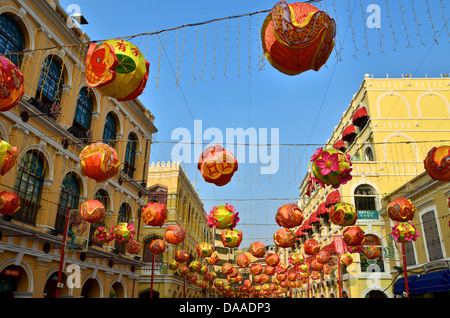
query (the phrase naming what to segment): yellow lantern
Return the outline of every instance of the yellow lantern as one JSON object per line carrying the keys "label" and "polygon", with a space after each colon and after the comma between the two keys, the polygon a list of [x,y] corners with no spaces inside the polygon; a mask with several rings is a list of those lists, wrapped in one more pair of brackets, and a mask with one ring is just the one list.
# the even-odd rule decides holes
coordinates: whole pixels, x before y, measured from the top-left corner
{"label": "yellow lantern", "polygon": [[0,141],[0,175],[5,175],[17,162],[18,151],[16,147],[11,146],[8,142],[1,140]]}

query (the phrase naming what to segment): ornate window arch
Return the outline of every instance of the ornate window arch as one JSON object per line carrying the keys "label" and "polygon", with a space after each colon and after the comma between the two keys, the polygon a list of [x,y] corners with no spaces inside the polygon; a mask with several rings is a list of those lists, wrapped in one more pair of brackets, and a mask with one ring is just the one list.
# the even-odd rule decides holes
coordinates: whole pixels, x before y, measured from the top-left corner
{"label": "ornate window arch", "polygon": [[20,68],[23,58],[23,54],[7,54],[10,53],[22,52],[25,48],[25,37],[22,28],[15,18],[11,15],[3,12],[0,16],[0,54],[3,54],[15,64]]}
{"label": "ornate window arch", "polygon": [[78,210],[79,205],[80,191],[80,184],[77,176],[75,172],[70,172],[65,175],[63,180],[61,189],[60,194],[56,220],[55,223],[55,230],[60,234],[64,234],[64,227],[68,207],[72,210]]}
{"label": "ornate window arch", "polygon": [[77,104],[73,121],[72,126],[69,130],[75,137],[83,139],[83,143],[87,143],[87,142],[92,136],[89,135],[91,125],[93,108],[93,104],[92,91],[87,87],[83,87],[79,92],[77,100]]}
{"label": "ornate window arch", "polygon": [[53,104],[60,104],[63,88],[64,80],[62,63],[60,59],[57,55],[51,54],[46,57],[44,61],[35,97],[35,100],[30,103],[41,111],[48,114],[56,119],[55,115],[51,115]]}
{"label": "ornate window arch", "polygon": [[113,147],[114,147],[116,136],[117,138],[117,121],[113,113],[109,112],[106,117],[105,121],[105,125],[103,135],[103,142],[108,144]]}

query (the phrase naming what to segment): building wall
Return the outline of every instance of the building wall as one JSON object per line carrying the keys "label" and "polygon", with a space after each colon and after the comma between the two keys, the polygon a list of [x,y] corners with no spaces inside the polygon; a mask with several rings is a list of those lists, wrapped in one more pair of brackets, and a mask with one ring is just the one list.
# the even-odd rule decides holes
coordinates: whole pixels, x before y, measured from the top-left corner
{"label": "building wall", "polygon": [[[79,154],[85,145],[69,131],[74,119],[78,95],[81,89],[87,86],[84,79],[84,63],[89,37],[80,30],[68,28],[66,24],[67,14],[56,1],[3,1],[0,7],[0,14],[9,14],[16,18],[24,34],[26,52],[20,67],[25,79],[25,95],[16,107],[0,114],[0,130],[2,139],[17,147],[19,152],[18,163],[0,181],[3,190],[13,192],[21,167],[20,162],[28,151],[35,150],[42,156],[45,167],[43,187],[35,221],[27,222],[13,218],[0,220],[0,226],[3,236],[0,242],[0,273],[9,266],[20,271],[16,297],[44,297],[50,292],[44,290],[47,283],[54,280],[51,276],[58,272],[61,253],[62,235],[55,233],[55,224],[63,179],[68,172],[73,172],[80,187],[79,203],[93,199],[96,192],[101,188],[107,193],[108,199],[105,227],[112,228],[118,221],[118,211],[125,202],[130,208],[129,222],[134,224],[136,231],[134,239],[140,241],[142,230],[139,213],[146,200],[146,188],[141,183],[148,167],[152,134],[157,131],[153,123],[155,117],[138,99],[121,103],[92,89],[93,108],[91,125],[92,141],[102,141],[105,117],[111,111],[117,121],[118,130],[115,148],[120,161],[124,162],[128,136],[132,131],[137,136],[136,169],[132,178],[122,172],[107,181],[100,183],[81,175]],[[86,230],[79,238],[86,244],[81,250],[66,248],[63,281],[65,287],[60,292],[61,297],[81,297],[83,287],[95,280],[91,289],[94,297],[134,297],[137,291],[137,284],[139,261],[130,254],[116,251],[114,242],[100,246],[86,246],[93,233]],[[35,97],[44,60],[49,54],[60,60],[63,66],[63,87],[60,103],[61,113],[56,119],[44,114],[29,102],[30,97]],[[68,288],[64,278],[72,273],[66,269],[71,263],[80,266],[80,287]],[[27,112],[30,116],[27,122],[22,121],[20,112]],[[46,243],[51,246],[47,253],[43,251]],[[79,44],[69,48],[69,44]]]}

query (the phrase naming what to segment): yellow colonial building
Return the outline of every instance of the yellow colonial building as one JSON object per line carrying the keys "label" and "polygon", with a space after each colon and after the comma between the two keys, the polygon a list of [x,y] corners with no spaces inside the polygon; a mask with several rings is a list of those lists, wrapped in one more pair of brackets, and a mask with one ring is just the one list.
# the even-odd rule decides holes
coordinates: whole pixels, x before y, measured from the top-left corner
{"label": "yellow colonial building", "polygon": [[[157,130],[153,124],[154,116],[138,99],[122,102],[89,88],[85,82],[84,66],[89,37],[78,28],[67,27],[68,15],[57,1],[33,0],[2,1],[0,8],[0,54],[4,54],[20,67],[25,79],[25,94],[17,106],[0,114],[0,138],[18,148],[18,163],[5,175],[0,177],[1,191],[16,192],[21,200],[21,209],[12,215],[0,217],[0,297],[54,297],[58,292],[60,297],[125,297],[137,297],[139,269],[142,264],[142,251],[136,255],[128,253],[125,243],[111,242],[100,246],[92,242],[92,235],[99,225],[111,229],[120,222],[134,223],[135,233],[134,240],[142,243],[142,226],[139,212],[150,194],[146,186],[152,136]],[[120,172],[108,181],[99,183],[81,174],[79,154],[86,145],[100,140],[114,147],[121,163]],[[82,202],[96,198],[104,204],[107,214],[101,224],[89,224],[80,218],[78,211]],[[63,245],[66,220],[68,227],[67,242]]]}
{"label": "yellow colonial building", "polygon": [[[171,162],[150,164],[147,185],[152,196],[148,200],[154,199],[165,204],[168,211],[168,217],[163,227],[144,226],[143,234],[144,248],[143,260],[146,265],[141,268],[139,290],[140,297],[145,298],[149,297],[153,278],[153,297],[169,298],[196,297],[205,297],[205,292],[194,283],[190,283],[186,276],[181,276],[177,270],[173,271],[168,269],[168,261],[173,259],[177,250],[186,250],[190,256],[189,263],[195,259],[201,260],[198,255],[196,248],[197,244],[204,242],[214,244],[213,232],[207,224],[206,213],[194,183],[191,183],[185,172],[179,163]],[[165,228],[170,225],[181,225],[187,233],[184,241],[177,246],[166,242],[166,249],[164,253],[155,256],[155,260],[153,264],[153,257],[148,245],[154,239],[164,239]],[[208,269],[213,272],[213,266]]]}
{"label": "yellow colonial building", "polygon": [[[438,78],[413,78],[407,74],[400,78],[373,78],[366,74],[358,91],[354,95],[328,141],[323,145],[323,149],[338,148],[351,156],[352,166],[352,180],[338,188],[341,201],[353,204],[358,212],[358,220],[356,224],[364,230],[367,242],[381,248],[382,252],[377,260],[368,260],[363,254],[353,253],[354,263],[342,271],[342,297],[360,298],[367,297],[394,297],[392,281],[398,274],[396,269],[399,265],[399,253],[390,235],[392,225],[386,214],[381,212],[386,205],[386,200],[394,190],[400,197],[399,187],[409,187],[410,181],[424,172],[423,161],[431,147],[450,143],[450,79],[445,76]],[[300,239],[299,250],[306,239],[311,238],[316,239],[322,247],[333,246],[334,236],[342,235],[344,228],[331,223],[323,206],[328,196],[335,190],[329,186],[325,188],[317,186],[310,196],[306,195],[309,180],[306,175],[300,187],[300,198],[298,204],[304,213],[308,225],[299,228]],[[311,297],[338,297],[338,274],[334,273],[311,282]],[[306,297],[307,293],[305,287],[296,290],[296,297]],[[450,245],[448,237],[442,236],[443,244]],[[449,258],[443,247],[442,259]]]}

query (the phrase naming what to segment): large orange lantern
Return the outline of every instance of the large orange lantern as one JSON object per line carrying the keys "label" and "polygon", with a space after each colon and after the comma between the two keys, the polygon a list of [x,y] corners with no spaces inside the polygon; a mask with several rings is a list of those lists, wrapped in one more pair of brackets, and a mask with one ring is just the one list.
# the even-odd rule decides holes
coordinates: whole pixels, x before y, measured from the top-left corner
{"label": "large orange lantern", "polygon": [[316,260],[320,263],[322,264],[326,264],[330,258],[330,256],[328,252],[324,250],[321,250],[316,256]]}
{"label": "large orange lantern", "polygon": [[92,238],[94,243],[101,245],[107,243],[108,243],[113,240],[112,230],[102,226],[99,226],[95,231]]}
{"label": "large orange lantern", "polygon": [[219,145],[214,145],[216,146],[211,146],[205,149],[201,155],[198,162],[198,169],[206,182],[215,184],[217,186],[223,186],[230,182],[233,175],[238,168],[238,163],[236,159],[232,153]]}
{"label": "large orange lantern", "polygon": [[389,218],[394,221],[401,222],[406,222],[412,220],[414,216],[415,210],[415,205],[408,199],[399,197],[393,200],[389,203],[387,210]]}
{"label": "large orange lantern", "polygon": [[129,254],[133,254],[134,255],[139,253],[141,249],[141,244],[139,242],[132,240],[130,240],[126,245],[126,250]]}
{"label": "large orange lantern", "polygon": [[103,220],[106,215],[106,211],[104,206],[100,201],[96,200],[90,200],[83,202],[80,207],[80,213],[82,218],[86,221],[90,223],[99,223]]}
{"label": "large orange lantern", "polygon": [[416,227],[409,221],[407,222],[400,222],[396,223],[394,227],[392,228],[392,232],[391,234],[394,239],[399,242],[404,243],[415,241],[419,235],[419,234]]}
{"label": "large orange lantern", "polygon": [[133,44],[127,41],[116,39],[112,39],[103,42],[99,44],[91,43],[87,53],[85,68],[85,76],[88,87],[95,88],[105,95],[115,98],[120,101],[125,101],[137,98],[142,92],[146,85],[148,77],[150,63],[146,61],[141,51]]}
{"label": "large orange lantern", "polygon": [[24,78],[19,68],[7,58],[3,56],[0,56],[0,112],[5,112],[11,109],[17,105],[20,101],[25,92],[24,83]]}
{"label": "large orange lantern", "polygon": [[264,244],[260,242],[254,242],[250,244],[249,249],[250,253],[255,257],[258,258],[263,257],[266,253],[266,248]]}
{"label": "large orange lantern", "polygon": [[271,276],[275,274],[275,267],[273,266],[266,266],[263,271],[264,273],[265,274]]}
{"label": "large orange lantern", "polygon": [[424,161],[424,165],[425,169],[431,178],[435,180],[444,181],[450,181],[450,146],[441,146],[439,147],[433,147],[428,153]]}
{"label": "large orange lantern", "polygon": [[158,226],[161,227],[166,221],[168,216],[168,212],[164,204],[155,202],[150,202],[142,208],[142,219],[145,225],[156,226],[154,227]]}
{"label": "large orange lantern", "polygon": [[276,267],[279,263],[280,259],[278,254],[274,253],[271,253],[266,256],[265,261],[268,266]]}
{"label": "large orange lantern", "polygon": [[356,209],[352,204],[344,202],[339,202],[332,206],[330,213],[330,220],[333,224],[341,226],[348,226],[353,225],[356,223],[357,219],[357,213]]}
{"label": "large orange lantern", "polygon": [[262,270],[263,270],[262,265],[258,263],[253,263],[255,264],[250,265],[250,271],[252,275],[257,275],[261,274]]}
{"label": "large orange lantern", "polygon": [[273,237],[275,244],[279,247],[284,248],[288,248],[294,246],[295,240],[295,236],[293,232],[289,229],[285,228],[279,228],[281,229],[277,230]]}
{"label": "large orange lantern", "polygon": [[219,259],[218,253],[219,252],[215,251],[209,257],[205,257],[205,263],[209,265],[215,265],[219,262],[220,258]]}
{"label": "large orange lantern", "polygon": [[277,212],[275,216],[275,219],[278,225],[285,228],[293,228],[299,226],[303,221],[303,214],[298,205],[293,203],[289,203],[284,205],[279,208],[278,208]]}
{"label": "large orange lantern", "polygon": [[1,191],[3,192],[0,192],[0,214],[5,215],[12,215],[17,212],[20,208],[21,201],[19,196],[15,193],[5,191]]}
{"label": "large orange lantern", "polygon": [[319,271],[323,269],[323,264],[318,262],[315,258],[314,260],[312,260],[311,264],[311,268],[316,271]]}
{"label": "large orange lantern", "polygon": [[323,187],[326,185],[330,185],[334,188],[338,188],[341,184],[345,184],[353,178],[350,174],[352,170],[351,165],[350,156],[336,149],[331,148],[323,150],[319,147],[311,159],[313,173],[316,181]]}
{"label": "large orange lantern", "polygon": [[202,242],[202,243],[197,244],[196,248],[198,256],[201,257],[209,257],[211,256],[213,251],[214,251],[214,248],[212,244],[206,242]]}
{"label": "large orange lantern", "polygon": [[314,255],[320,252],[320,247],[318,241],[314,239],[308,239],[310,240],[306,240],[304,244],[304,250],[307,255]]}
{"label": "large orange lantern", "polygon": [[4,175],[9,171],[10,171],[13,166],[17,163],[18,151],[17,147],[15,147],[11,146],[8,142],[1,140],[0,141],[0,175]]}
{"label": "large orange lantern", "polygon": [[218,207],[214,206],[207,216],[207,224],[210,228],[227,229],[232,229],[236,226],[239,221],[238,212],[236,212],[233,206],[229,204],[218,206]]}
{"label": "large orange lantern", "polygon": [[326,275],[330,275],[332,271],[332,267],[330,265],[326,264],[324,264],[323,267],[322,272]]}
{"label": "large orange lantern", "polygon": [[366,246],[364,250],[364,254],[367,258],[371,260],[376,259],[380,256],[381,251],[380,248],[379,248],[375,246]]}
{"label": "large orange lantern", "polygon": [[133,224],[124,222],[121,222],[114,226],[112,230],[113,235],[113,239],[119,242],[127,242],[134,236],[135,232],[135,230]]}
{"label": "large orange lantern", "polygon": [[185,250],[178,250],[175,254],[174,256],[175,260],[179,263],[185,263],[189,261],[190,257],[189,253]]}
{"label": "large orange lantern", "polygon": [[345,244],[352,247],[361,245],[365,240],[365,234],[363,230],[358,226],[353,226],[345,229],[343,233],[343,240]]}
{"label": "large orange lantern", "polygon": [[221,270],[222,274],[227,275],[231,274],[233,270],[234,267],[233,266],[231,263],[225,262],[227,263],[222,264]]}
{"label": "large orange lantern", "polygon": [[239,247],[242,241],[243,236],[241,231],[234,229],[226,229],[228,230],[224,230],[221,234],[221,240],[224,246],[225,247],[230,248],[234,248]]}
{"label": "large orange lantern", "polygon": [[250,261],[247,255],[243,254],[240,254],[236,259],[236,264],[240,267],[241,267],[245,268],[249,266],[250,262]]}
{"label": "large orange lantern", "polygon": [[114,148],[102,142],[98,142],[87,146],[82,150],[79,156],[80,160],[80,167],[82,175],[86,176],[99,182],[104,182],[117,174],[120,168],[120,162],[117,154]]}
{"label": "large orange lantern", "polygon": [[189,263],[188,267],[190,272],[198,273],[202,265],[200,261],[198,260],[193,260],[193,261]]}
{"label": "large orange lantern", "polygon": [[158,255],[164,252],[165,248],[165,245],[164,240],[160,239],[154,239],[156,240],[152,240],[149,245],[150,249],[150,250],[153,254]]}
{"label": "large orange lantern", "polygon": [[184,241],[186,237],[186,233],[182,226],[178,225],[170,225],[166,228],[164,236],[167,242],[174,245],[177,245]]}
{"label": "large orange lantern", "polygon": [[189,274],[189,270],[188,266],[184,265],[181,265],[178,270],[180,275],[185,276],[187,276]]}
{"label": "large orange lantern", "polygon": [[334,19],[330,18],[328,14],[320,10],[314,6],[306,3],[295,3],[289,4],[284,1],[279,1],[272,9],[270,13],[266,18],[262,27],[261,33],[263,48],[266,58],[274,68],[287,75],[297,75],[303,72],[310,70],[318,71],[326,62],[332,51],[334,46],[334,38],[336,34],[336,25]]}

